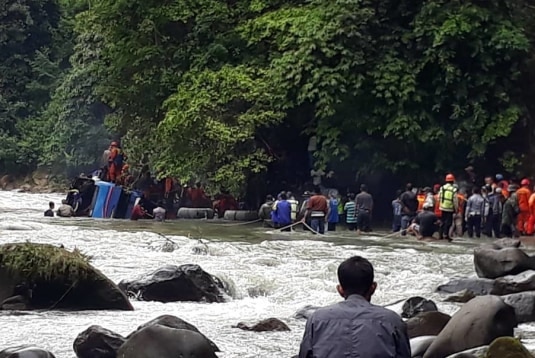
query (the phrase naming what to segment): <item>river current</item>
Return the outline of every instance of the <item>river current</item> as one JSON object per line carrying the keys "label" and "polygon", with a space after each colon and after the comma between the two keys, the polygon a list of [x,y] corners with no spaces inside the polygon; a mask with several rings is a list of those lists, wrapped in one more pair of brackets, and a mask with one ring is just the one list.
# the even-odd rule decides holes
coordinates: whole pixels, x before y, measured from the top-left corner
{"label": "river current", "polygon": [[[227,303],[165,303],[132,301],[136,311],[30,312],[20,313],[0,312],[0,349],[22,344],[31,344],[50,350],[59,358],[74,358],[72,344],[78,333],[95,323],[126,336],[143,323],[162,314],[176,315],[195,325],[223,350],[218,356],[226,358],[288,358],[297,354],[305,323],[293,317],[296,311],[306,305],[322,306],[340,301],[336,291],[336,270],[339,263],[352,255],[360,255],[369,259],[375,266],[378,289],[372,303],[383,305],[415,295],[433,299],[442,311],[453,314],[459,305],[442,303],[441,297],[434,293],[435,287],[455,276],[474,276],[471,250],[476,243],[464,240],[453,243],[421,243],[411,239],[352,236],[346,233],[317,238],[305,233],[275,233],[259,227],[202,221],[182,221],[161,223],[108,220],[44,218],[43,213],[51,199],[58,204],[63,196],[0,192],[0,243],[28,241],[58,245],[62,244],[69,250],[77,248],[92,257],[92,264],[115,282],[132,278],[167,264],[198,264],[206,271],[221,278],[231,285],[232,297]],[[271,317],[279,318],[289,325],[291,332],[257,333],[238,330],[231,327],[239,322],[252,323]],[[529,325],[522,325],[519,330],[529,348],[535,348],[535,329]],[[166,241],[165,237],[177,243],[179,248],[170,254],[159,250]]]}

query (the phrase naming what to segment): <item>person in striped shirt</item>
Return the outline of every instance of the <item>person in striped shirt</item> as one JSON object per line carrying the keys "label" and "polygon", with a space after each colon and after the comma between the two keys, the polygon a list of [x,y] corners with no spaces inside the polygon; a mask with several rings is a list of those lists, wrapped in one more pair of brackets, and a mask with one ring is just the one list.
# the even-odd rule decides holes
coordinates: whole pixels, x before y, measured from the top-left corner
{"label": "person in striped shirt", "polygon": [[349,200],[346,204],[345,203],[344,210],[346,214],[346,222],[348,230],[353,231],[357,230],[356,229],[357,223],[356,206],[355,199],[355,194],[353,193],[348,194]]}

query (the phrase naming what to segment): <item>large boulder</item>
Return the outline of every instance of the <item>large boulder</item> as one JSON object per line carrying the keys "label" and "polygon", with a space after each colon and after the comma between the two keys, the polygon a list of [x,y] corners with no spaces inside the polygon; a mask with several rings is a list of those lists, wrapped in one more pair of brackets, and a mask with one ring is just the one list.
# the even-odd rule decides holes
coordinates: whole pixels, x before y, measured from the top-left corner
{"label": "large boulder", "polygon": [[423,312],[414,317],[410,319],[406,322],[409,338],[412,338],[422,336],[437,336],[443,329],[447,324],[451,318],[449,315],[436,311],[431,311],[427,312]]}
{"label": "large boulder", "polygon": [[493,279],[509,275],[514,275],[531,269],[535,269],[535,260],[526,254],[525,252],[518,248],[510,247],[497,250],[488,248],[478,248],[474,250],[474,263],[476,272],[479,277]]}
{"label": "large boulder", "polygon": [[530,292],[525,292],[508,295],[502,297],[505,303],[514,308],[518,323],[522,323],[531,322],[535,321],[535,292],[529,291]]}
{"label": "large boulder", "polygon": [[449,355],[469,349],[490,344],[494,339],[504,336],[513,336],[514,329],[517,325],[514,309],[506,304],[501,298],[497,296],[488,295],[474,298],[463,306],[451,319],[425,353],[424,358],[443,358]]}
{"label": "large boulder", "polygon": [[448,356],[447,358],[486,358],[486,354],[488,350],[488,345],[484,346],[483,346],[475,348],[469,349],[465,351]]}
{"label": "large boulder", "polygon": [[224,302],[224,292],[217,280],[197,265],[188,264],[179,266],[172,265],[168,265],[132,281],[123,280],[118,285],[123,291],[133,295],[141,300],[148,301],[173,302],[179,301],[214,302]]}
{"label": "large boulder", "polygon": [[402,312],[401,314],[402,318],[412,318],[422,312],[438,311],[438,308],[434,302],[426,299],[422,297],[417,296],[409,298],[405,301],[402,307]]}
{"label": "large boulder", "polygon": [[466,289],[461,291],[448,296],[443,300],[446,302],[465,303],[476,297],[474,293]]}
{"label": "large boulder", "polygon": [[249,326],[242,322],[239,323],[234,327],[244,330],[256,332],[280,331],[291,331],[287,324],[276,318],[269,318],[259,322],[252,326]]}
{"label": "large boulder", "polygon": [[494,280],[490,279],[480,278],[457,278],[459,279],[454,279],[445,284],[441,285],[437,288],[437,292],[445,294],[450,294],[457,293],[461,291],[465,290],[475,296],[486,295],[491,294],[494,288]]}
{"label": "large boulder", "polygon": [[56,358],[53,354],[45,350],[30,346],[20,346],[16,347],[10,348],[0,351],[0,358]]}
{"label": "large boulder", "polygon": [[[37,309],[61,309],[92,310],[107,309],[134,310],[125,294],[110,280],[98,270],[91,266],[87,257],[76,250],[71,252],[59,247],[44,244],[26,243],[0,245],[0,301],[4,309],[23,307]],[[16,306],[10,305],[16,302]]]}
{"label": "large boulder", "polygon": [[131,335],[119,350],[117,354],[117,358],[178,358],[217,358],[215,351],[210,343],[202,334],[189,330],[171,328],[156,324],[143,328]]}
{"label": "large boulder", "polygon": [[78,358],[115,358],[119,348],[125,343],[126,339],[119,334],[97,325],[93,325],[78,335],[73,344],[73,349]]}
{"label": "large boulder", "polygon": [[488,349],[487,353],[486,358],[533,358],[533,356],[522,344],[519,340],[512,337],[499,337],[491,343]]}
{"label": "large boulder", "polygon": [[496,295],[504,295],[528,291],[535,290],[535,271],[529,270],[516,275],[510,275],[499,278],[495,280],[494,284],[494,288],[492,293]]}
{"label": "large boulder", "polygon": [[208,340],[215,352],[219,352],[220,351],[216,344],[209,339],[200,332],[197,327],[178,317],[170,315],[163,315],[145,323],[137,328],[138,329],[127,336],[127,340],[134,334],[139,331],[147,327],[154,325],[159,325],[167,327],[176,329],[189,330],[200,334]]}

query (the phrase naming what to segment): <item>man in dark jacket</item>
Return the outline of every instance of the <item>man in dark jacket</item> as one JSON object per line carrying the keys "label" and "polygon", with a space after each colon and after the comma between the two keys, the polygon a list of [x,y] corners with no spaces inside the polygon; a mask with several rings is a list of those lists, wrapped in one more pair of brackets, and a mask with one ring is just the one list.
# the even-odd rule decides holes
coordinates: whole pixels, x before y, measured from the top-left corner
{"label": "man in dark jacket", "polygon": [[411,354],[406,325],[396,313],[387,309],[370,303],[371,298],[375,291],[377,285],[374,281],[374,271],[370,262],[362,257],[356,256],[343,262],[338,269],[339,284],[336,288],[345,301],[317,310],[307,321],[305,332],[300,349],[299,358],[338,358],[343,357],[366,358],[410,358]]}
{"label": "man in dark jacket", "polygon": [[411,183],[406,184],[406,191],[401,195],[400,200],[402,205],[401,232],[402,235],[406,235],[406,230],[409,226],[416,216],[419,204],[416,195],[413,191],[413,187]]}

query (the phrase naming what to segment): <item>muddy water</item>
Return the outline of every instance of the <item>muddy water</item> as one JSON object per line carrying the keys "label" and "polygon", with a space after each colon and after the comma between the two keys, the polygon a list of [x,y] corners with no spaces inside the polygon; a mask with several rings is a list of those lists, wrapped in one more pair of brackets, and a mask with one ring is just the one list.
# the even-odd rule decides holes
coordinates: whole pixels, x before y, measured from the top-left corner
{"label": "muddy water", "polygon": [[[456,275],[473,276],[471,248],[477,243],[464,240],[454,244],[436,243],[420,243],[409,239],[370,237],[356,238],[344,232],[319,239],[305,233],[274,233],[258,226],[225,224],[205,221],[182,221],[162,223],[82,219],[67,220],[46,218],[42,216],[50,200],[60,203],[61,195],[32,195],[0,191],[0,242],[22,242],[27,241],[63,245],[68,249],[77,248],[93,257],[92,263],[115,282],[138,275],[166,264],[197,263],[204,269],[231,284],[233,298],[228,302],[219,304],[134,302],[135,312],[90,311],[80,312],[64,312],[0,313],[0,348],[22,344],[34,344],[50,350],[59,358],[73,358],[72,344],[77,334],[90,325],[97,324],[126,335],[142,323],[162,314],[176,315],[195,325],[218,344],[223,352],[220,357],[256,357],[287,358],[297,353],[305,322],[293,318],[294,312],[306,305],[326,305],[340,300],[335,291],[337,265],[344,259],[353,255],[366,256],[375,266],[379,287],[374,298],[375,303],[384,304],[415,295],[433,298],[444,312],[452,313],[459,308],[454,304],[443,304],[434,292],[435,287]],[[251,323],[268,317],[277,317],[288,323],[292,331],[284,333],[253,333],[236,330],[230,327],[241,321]],[[532,326],[524,325],[520,329],[531,349],[535,347],[535,332]],[[164,236],[177,243],[180,248],[171,253],[163,253],[160,249],[166,240]]]}

